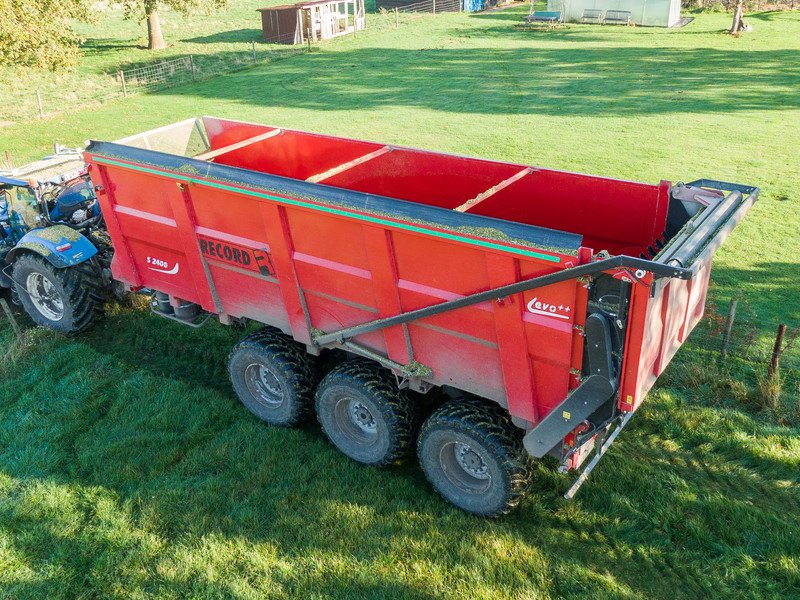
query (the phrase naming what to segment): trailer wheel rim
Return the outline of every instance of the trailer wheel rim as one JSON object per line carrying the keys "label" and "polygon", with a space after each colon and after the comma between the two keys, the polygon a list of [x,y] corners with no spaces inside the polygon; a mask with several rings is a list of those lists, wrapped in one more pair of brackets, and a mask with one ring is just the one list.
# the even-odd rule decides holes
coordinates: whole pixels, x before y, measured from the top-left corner
{"label": "trailer wheel rim", "polygon": [[46,318],[51,321],[60,321],[64,316],[64,303],[55,285],[46,277],[42,273],[34,272],[28,275],[26,279],[26,291],[36,309]]}
{"label": "trailer wheel rim", "polygon": [[258,363],[251,363],[245,370],[245,380],[248,388],[252,396],[261,404],[269,408],[276,408],[282,405],[284,401],[284,395],[278,379],[272,372],[263,365]]}
{"label": "trailer wheel rim", "polygon": [[463,442],[453,441],[443,445],[440,451],[439,458],[441,468],[450,482],[463,491],[471,493],[483,493],[490,489],[492,482],[492,476],[488,465],[479,452],[471,446]]}
{"label": "trailer wheel rim", "polygon": [[361,400],[344,396],[337,403],[334,411],[337,424],[342,432],[353,441],[361,445],[370,445],[376,442],[378,438],[378,424],[369,406]]}

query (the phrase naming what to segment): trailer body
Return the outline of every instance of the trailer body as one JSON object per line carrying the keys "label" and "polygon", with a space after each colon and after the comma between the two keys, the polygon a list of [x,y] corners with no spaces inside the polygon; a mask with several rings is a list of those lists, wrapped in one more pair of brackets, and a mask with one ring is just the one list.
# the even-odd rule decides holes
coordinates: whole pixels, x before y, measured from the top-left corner
{"label": "trailer body", "polygon": [[525,447],[536,457],[551,451],[569,468],[579,467],[602,424],[634,411],[703,315],[713,254],[757,198],[757,188],[702,180],[686,187],[663,181],[653,185],[438,153],[203,116],[112,143],[92,141],[85,155],[114,247],[113,277],[133,289],[147,288],[168,294],[173,302],[192,302],[223,320],[250,319],[281,329],[314,353],[338,347],[377,360],[395,373],[402,384],[423,392],[435,385],[489,399],[508,409],[516,425],[527,432]]}

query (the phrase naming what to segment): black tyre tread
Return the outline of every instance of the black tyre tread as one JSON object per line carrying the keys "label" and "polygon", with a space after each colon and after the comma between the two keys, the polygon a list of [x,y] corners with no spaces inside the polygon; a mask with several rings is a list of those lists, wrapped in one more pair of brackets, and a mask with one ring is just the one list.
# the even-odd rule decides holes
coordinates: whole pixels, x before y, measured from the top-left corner
{"label": "black tyre tread", "polygon": [[294,382],[293,386],[296,396],[295,407],[291,419],[281,425],[287,427],[294,427],[308,420],[311,416],[314,406],[314,394],[318,379],[314,363],[302,346],[289,337],[277,330],[267,327],[258,330],[248,335],[235,345],[229,354],[227,362],[230,370],[231,362],[235,354],[242,349],[253,349],[267,353],[286,379]]}
{"label": "black tyre tread", "polygon": [[[101,312],[105,297],[102,280],[95,272],[91,265],[86,262],[72,267],[60,268],[54,268],[45,258],[32,254],[25,254],[17,259],[14,263],[14,282],[21,280],[17,276],[18,270],[23,268],[27,264],[39,271],[53,276],[62,287],[67,295],[66,301],[72,309],[72,326],[63,332],[71,334],[81,333],[89,328]],[[46,322],[41,321],[36,315],[30,314],[32,318],[41,325],[48,326]],[[27,294],[24,290],[18,290],[18,294]]]}
{"label": "black tyre tread", "polygon": [[411,453],[420,421],[419,406],[402,390],[398,389],[396,379],[392,373],[368,359],[357,358],[346,361],[338,365],[325,376],[317,390],[316,400],[318,419],[324,430],[324,425],[319,418],[319,399],[321,394],[328,385],[356,386],[366,392],[376,405],[383,408],[382,415],[390,431],[396,432],[392,444],[382,460],[370,465],[380,468],[386,467],[396,463]]}
{"label": "black tyre tread", "polygon": [[[493,450],[508,478],[506,485],[506,504],[495,512],[481,515],[490,518],[498,517],[508,513],[520,503],[529,487],[532,475],[533,459],[527,454],[522,443],[523,432],[512,423],[509,413],[501,406],[493,402],[471,397],[449,400],[436,410],[422,425],[418,441],[418,450],[421,450],[427,433],[437,429],[454,429],[483,441],[485,445]],[[436,490],[435,485],[426,472],[426,477]],[[440,493],[445,500],[449,500]]]}

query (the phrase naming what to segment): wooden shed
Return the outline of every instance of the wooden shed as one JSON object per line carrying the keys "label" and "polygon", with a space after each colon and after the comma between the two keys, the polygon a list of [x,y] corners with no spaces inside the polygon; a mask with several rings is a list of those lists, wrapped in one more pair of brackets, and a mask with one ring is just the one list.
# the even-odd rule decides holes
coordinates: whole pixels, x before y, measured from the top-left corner
{"label": "wooden shed", "polygon": [[302,44],[304,40],[302,25],[302,16],[297,4],[275,6],[267,8],[257,9],[261,14],[263,38],[265,42],[291,44]]}
{"label": "wooden shed", "polygon": [[352,33],[366,28],[364,0],[311,0],[291,5],[283,5],[258,9],[261,14],[263,37],[265,41],[274,43],[301,44],[307,40],[318,41]]}

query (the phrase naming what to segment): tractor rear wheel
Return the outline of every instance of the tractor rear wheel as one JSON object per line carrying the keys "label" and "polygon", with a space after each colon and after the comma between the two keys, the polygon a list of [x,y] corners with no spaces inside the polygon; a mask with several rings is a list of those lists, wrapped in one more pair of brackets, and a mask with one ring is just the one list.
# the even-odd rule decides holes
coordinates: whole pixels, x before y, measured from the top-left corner
{"label": "tractor rear wheel", "polygon": [[418,447],[419,460],[428,480],[443,497],[460,509],[480,516],[495,517],[506,513],[519,504],[529,485],[532,461],[522,445],[523,432],[513,425],[507,412],[501,406],[469,398],[449,401],[434,412],[424,423],[419,434]]}
{"label": "tractor rear wheel", "polygon": [[12,277],[14,281],[16,294],[23,307],[32,320],[39,325],[67,334],[79,333],[92,325],[103,303],[103,286],[101,280],[87,263],[65,268],[55,268],[42,257],[32,254],[24,254],[14,261]]}
{"label": "tractor rear wheel", "polygon": [[329,440],[343,453],[354,460],[371,466],[384,467],[397,461],[409,453],[412,446],[418,420],[415,403],[405,392],[399,389],[393,374],[368,360],[354,359],[340,364],[325,376],[316,393],[316,407],[318,419]]}
{"label": "tractor rear wheel", "polygon": [[312,412],[314,390],[317,380],[311,359],[298,344],[286,336],[272,329],[261,329],[241,340],[231,351],[228,361],[229,374],[235,393],[244,406],[260,419],[277,426],[292,427],[304,421]]}

